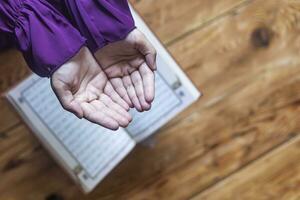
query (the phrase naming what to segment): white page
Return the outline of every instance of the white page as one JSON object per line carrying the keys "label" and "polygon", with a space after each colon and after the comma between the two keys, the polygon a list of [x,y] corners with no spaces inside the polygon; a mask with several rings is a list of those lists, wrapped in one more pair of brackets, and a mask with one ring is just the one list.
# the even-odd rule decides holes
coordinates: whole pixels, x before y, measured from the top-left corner
{"label": "white page", "polygon": [[89,122],[86,120],[80,120],[72,114],[63,110],[51,88],[49,79],[41,78],[33,75],[25,81],[10,93],[10,98],[14,98],[15,102],[22,111],[22,113],[33,126],[36,134],[43,137],[42,140],[48,141],[48,146],[52,147],[52,151],[58,155],[72,170],[82,168],[82,172],[78,176],[85,190],[89,191],[115,167],[129,152],[134,147],[134,142],[123,129],[116,132],[111,131],[100,126]]}

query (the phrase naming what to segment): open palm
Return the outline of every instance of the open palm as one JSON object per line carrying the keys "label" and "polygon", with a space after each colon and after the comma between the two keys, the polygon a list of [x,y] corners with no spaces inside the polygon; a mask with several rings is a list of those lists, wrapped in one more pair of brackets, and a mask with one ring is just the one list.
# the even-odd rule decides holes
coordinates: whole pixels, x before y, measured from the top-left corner
{"label": "open palm", "polygon": [[139,111],[149,110],[154,97],[154,70],[156,70],[156,66],[155,62],[156,52],[154,48],[140,31],[135,29],[129,33],[125,39],[120,41],[109,44],[96,52],[95,56],[101,67],[105,72],[114,88],[130,107],[134,107]]}
{"label": "open palm", "polygon": [[119,128],[119,126],[126,127],[132,119],[128,112],[129,108],[128,104],[122,99],[114,89],[107,77],[87,48],[83,47],[78,54],[65,64],[58,69],[52,76],[51,79],[52,87],[60,102],[65,109],[73,113],[80,118],[85,118],[90,121],[98,124],[110,129],[115,130]]}

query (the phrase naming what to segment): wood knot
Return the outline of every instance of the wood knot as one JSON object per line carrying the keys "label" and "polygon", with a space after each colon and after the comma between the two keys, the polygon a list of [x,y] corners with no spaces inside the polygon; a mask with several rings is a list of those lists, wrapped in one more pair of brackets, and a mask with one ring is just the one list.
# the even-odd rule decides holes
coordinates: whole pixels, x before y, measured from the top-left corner
{"label": "wood knot", "polygon": [[254,46],[254,47],[261,48],[266,48],[270,45],[273,35],[273,33],[269,28],[265,27],[258,27],[260,28],[256,28],[252,33],[251,37],[251,41]]}
{"label": "wood knot", "polygon": [[63,197],[62,196],[58,194],[53,193],[49,195],[44,199],[47,200],[63,200]]}

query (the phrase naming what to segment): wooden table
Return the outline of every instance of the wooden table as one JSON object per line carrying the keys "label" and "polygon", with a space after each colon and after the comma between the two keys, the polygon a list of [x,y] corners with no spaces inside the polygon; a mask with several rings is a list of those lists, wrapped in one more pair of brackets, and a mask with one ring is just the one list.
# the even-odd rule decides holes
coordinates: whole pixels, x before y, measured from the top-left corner
{"label": "wooden table", "polygon": [[[204,97],[162,129],[155,137],[156,143],[154,147],[140,146],[132,153],[88,196],[84,196],[41,146],[15,112],[2,97],[0,101],[0,200],[74,199],[86,200],[111,199],[143,199],[147,200],[166,199],[206,199],[227,200],[291,199],[300,200],[300,0],[192,0],[188,1],[176,0],[132,0],[131,2],[167,47],[199,89],[204,92]],[[0,54],[0,87],[1,93],[26,76],[29,72],[20,54],[13,49]]]}

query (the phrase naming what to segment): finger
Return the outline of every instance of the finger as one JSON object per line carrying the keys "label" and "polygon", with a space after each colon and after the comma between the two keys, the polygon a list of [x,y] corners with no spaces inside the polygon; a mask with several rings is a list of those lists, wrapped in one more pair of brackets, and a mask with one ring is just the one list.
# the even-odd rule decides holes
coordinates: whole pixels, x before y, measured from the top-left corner
{"label": "finger", "polygon": [[155,48],[153,46],[145,36],[140,31],[140,33],[137,40],[137,48],[140,52],[140,53],[144,55],[146,59],[146,63],[149,65],[152,70],[156,70],[157,69],[156,64],[156,56],[157,54]]}
{"label": "finger", "polygon": [[143,82],[139,71],[134,71],[130,76],[135,89],[136,94],[139,100],[141,106],[143,110],[149,110],[150,108],[150,104],[147,102],[146,102],[144,93]]}
{"label": "finger", "polygon": [[141,75],[143,82],[144,91],[145,95],[145,100],[149,103],[151,103],[153,101],[155,94],[155,76],[153,71],[151,71],[147,65],[145,63],[140,66],[139,71]]}
{"label": "finger", "polygon": [[73,95],[71,91],[67,85],[59,81],[53,80],[51,80],[51,86],[53,90],[59,101],[64,109],[75,114],[78,118],[82,118],[83,116],[83,111],[79,103],[75,100]]}
{"label": "finger", "polygon": [[100,95],[100,96],[99,100],[105,104],[105,106],[115,111],[127,119],[129,122],[132,121],[132,118],[130,114],[122,107],[118,104],[112,101],[112,99],[108,96],[104,94]]}
{"label": "finger", "polygon": [[103,112],[99,111],[97,111],[97,109],[89,103],[83,102],[81,105],[83,109],[84,114],[84,118],[92,122],[100,125],[106,128],[113,130],[117,130],[119,127],[119,126],[118,122]]}
{"label": "finger", "polygon": [[102,113],[108,116],[116,121],[120,126],[125,127],[129,124],[129,121],[124,117],[114,110],[109,108],[100,100],[96,100],[91,102],[90,102],[97,110],[97,111]]}
{"label": "finger", "polygon": [[147,64],[148,64],[153,71],[157,70],[156,57],[156,50],[154,54],[148,54],[145,56]]}
{"label": "finger", "polygon": [[138,99],[137,95],[136,95],[134,87],[132,83],[131,78],[130,76],[124,76],[122,79],[125,87],[130,98],[132,103],[133,103],[134,107],[139,111],[143,111]]}
{"label": "finger", "polygon": [[115,91],[112,85],[108,82],[105,87],[104,89],[104,93],[108,95],[112,100],[121,106],[126,110],[129,110],[129,106],[126,102],[126,101],[121,98],[119,94]]}
{"label": "finger", "polygon": [[110,81],[112,85],[115,90],[124,101],[131,107],[133,107],[133,105],[128,95],[121,78],[113,78],[111,79],[110,80]]}

